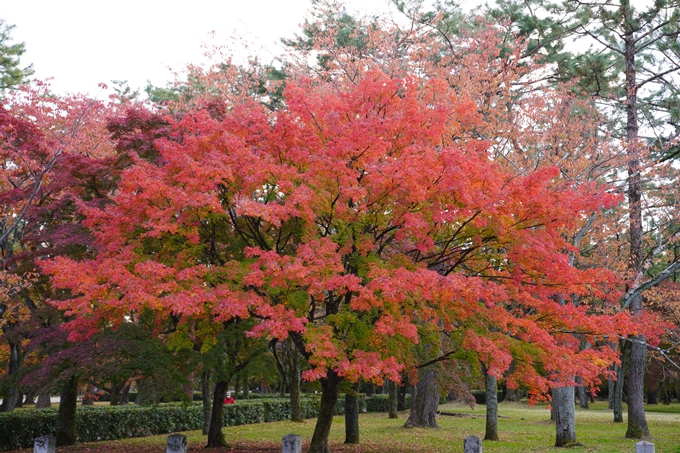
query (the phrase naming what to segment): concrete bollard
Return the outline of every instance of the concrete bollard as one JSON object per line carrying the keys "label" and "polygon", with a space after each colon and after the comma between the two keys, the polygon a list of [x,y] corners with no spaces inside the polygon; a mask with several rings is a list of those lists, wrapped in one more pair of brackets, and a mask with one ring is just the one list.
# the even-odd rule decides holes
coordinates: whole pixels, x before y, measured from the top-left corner
{"label": "concrete bollard", "polygon": [[282,437],[282,453],[301,453],[302,443],[301,436],[293,434],[289,434]]}
{"label": "concrete bollard", "polygon": [[636,444],[636,448],[635,452],[638,453],[655,453],[655,448],[653,443],[646,441],[641,441],[637,443]]}
{"label": "concrete bollard", "polygon": [[166,453],[186,453],[187,451],[188,441],[185,435],[178,434],[174,434],[169,436],[167,440]]}
{"label": "concrete bollard", "polygon": [[50,436],[42,436],[34,439],[34,453],[55,453],[56,449],[56,441],[54,436],[48,435]]}
{"label": "concrete bollard", "polygon": [[480,438],[476,436],[469,436],[464,439],[464,453],[482,453],[482,442]]}

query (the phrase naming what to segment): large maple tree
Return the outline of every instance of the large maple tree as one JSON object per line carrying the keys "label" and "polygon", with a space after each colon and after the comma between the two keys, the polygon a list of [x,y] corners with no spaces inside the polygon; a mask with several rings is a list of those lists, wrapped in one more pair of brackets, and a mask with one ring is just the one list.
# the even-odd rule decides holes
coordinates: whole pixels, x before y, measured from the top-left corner
{"label": "large maple tree", "polygon": [[134,165],[123,172],[114,203],[102,208],[84,207],[85,224],[95,233],[96,259],[76,261],[62,256],[42,263],[56,286],[69,289],[74,298],[54,303],[72,317],[71,338],[91,335],[104,325],[121,324],[146,308],[181,319],[204,318],[217,323],[252,317],[259,320],[249,334],[292,339],[311,365],[303,377],[322,382],[321,410],[312,442],[312,451],[328,451],[327,438],[341,379],[400,380],[400,373],[415,366],[411,345],[419,341],[419,328],[454,334],[463,346],[484,357],[490,372],[501,376],[511,361],[509,342],[520,341],[532,345],[519,372],[537,396],[553,384],[574,373],[592,379],[611,358],[608,348],[581,351],[570,332],[583,331],[593,338],[618,329],[617,318],[590,317],[585,307],[557,303],[560,296],[603,294],[593,280],[598,271],[582,272],[570,265],[568,251],[573,249],[562,233],[586,214],[612,202],[608,195],[561,181],[556,166],[544,166],[520,176],[493,159],[489,141],[476,138],[469,132],[482,123],[475,103],[459,97],[446,81],[405,74],[397,78],[372,68],[348,82],[308,77],[289,79],[284,93],[285,107],[274,111],[253,100],[220,109],[213,103],[160,123],[164,134],[145,134],[150,156],[131,155]]}

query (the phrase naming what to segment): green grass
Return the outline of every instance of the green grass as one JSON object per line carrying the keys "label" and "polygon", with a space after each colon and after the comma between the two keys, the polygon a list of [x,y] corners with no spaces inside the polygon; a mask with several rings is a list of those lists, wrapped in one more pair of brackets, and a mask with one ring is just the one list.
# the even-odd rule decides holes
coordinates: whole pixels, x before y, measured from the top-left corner
{"label": "green grass", "polygon": [[[483,437],[485,426],[485,406],[478,406],[474,409],[456,404],[448,404],[439,407],[444,411],[465,414],[460,417],[440,416],[437,420],[442,429],[402,429],[407,414],[400,413],[397,420],[388,419],[386,414],[362,414],[360,418],[361,446],[344,446],[344,417],[334,418],[330,439],[331,451],[339,453],[398,453],[463,452],[463,438],[472,435]],[[530,407],[523,403],[504,403],[499,406],[499,433],[501,440],[496,442],[483,441],[484,453],[513,453],[564,452],[565,449],[554,448],[555,427],[550,421],[550,414],[545,405]],[[606,408],[607,402],[598,401],[587,410],[577,409],[577,440],[585,445],[567,450],[571,453],[593,452],[602,453],[634,453],[637,440],[625,439],[626,423],[612,423],[613,415]],[[314,419],[302,423],[280,422],[224,428],[225,438],[235,446],[246,447],[223,451],[245,451],[264,447],[280,451],[281,436],[292,433],[301,435],[306,448],[314,428]],[[653,438],[648,440],[654,443],[656,453],[680,453],[680,404],[676,403],[670,406],[648,406],[647,419]],[[167,435],[110,442],[87,444],[87,451],[123,451],[132,453],[151,451],[164,451]],[[187,432],[191,450],[196,451],[205,444],[205,437],[198,431]]]}

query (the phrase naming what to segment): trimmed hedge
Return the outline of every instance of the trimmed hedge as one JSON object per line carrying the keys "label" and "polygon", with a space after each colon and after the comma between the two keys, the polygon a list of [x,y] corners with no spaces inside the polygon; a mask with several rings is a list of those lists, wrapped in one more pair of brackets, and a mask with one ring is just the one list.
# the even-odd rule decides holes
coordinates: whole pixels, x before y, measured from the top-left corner
{"label": "trimmed hedge", "polygon": [[[76,434],[78,442],[87,442],[117,439],[202,429],[203,421],[202,403],[168,403],[154,406],[138,406],[134,405],[114,406],[78,406],[76,418]],[[58,410],[54,408],[23,410],[0,414],[0,451],[31,447],[36,437],[53,434],[56,432]],[[236,404],[224,406],[223,426],[232,426],[286,420],[291,419],[291,405],[288,399],[263,398],[258,400],[239,400]],[[359,410],[370,412],[387,412],[389,402],[388,395],[374,395],[372,398],[359,398]],[[302,398],[301,402],[303,418],[317,418],[320,402],[320,395]],[[338,416],[344,414],[345,402],[344,395],[340,395],[335,411]],[[410,398],[407,394],[406,405],[410,409]]]}

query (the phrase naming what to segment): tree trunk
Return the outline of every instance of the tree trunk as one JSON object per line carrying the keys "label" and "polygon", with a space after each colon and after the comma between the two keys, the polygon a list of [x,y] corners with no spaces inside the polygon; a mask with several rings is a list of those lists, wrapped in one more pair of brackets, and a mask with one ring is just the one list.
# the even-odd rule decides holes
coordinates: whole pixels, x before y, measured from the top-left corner
{"label": "tree trunk", "polygon": [[49,394],[41,394],[40,396],[39,394],[35,407],[37,409],[39,409],[51,407],[51,399]]}
{"label": "tree trunk", "polygon": [[294,364],[292,372],[289,377],[290,387],[291,420],[294,422],[304,422],[301,406],[300,389],[301,378],[299,364],[298,360],[294,360]]}
{"label": "tree trunk", "polygon": [[8,388],[3,395],[3,401],[0,407],[0,412],[10,412],[14,410],[21,396],[16,382],[15,375],[18,372],[21,365],[21,342],[19,341],[15,342],[11,340],[8,341],[10,350],[9,364],[7,378],[9,382]]}
{"label": "tree trunk", "polygon": [[123,385],[119,400],[119,405],[124,405],[129,403],[129,393],[131,385],[131,383],[126,381],[127,382]]}
{"label": "tree trunk", "polygon": [[582,381],[580,377],[576,377],[576,381],[578,384],[579,404],[580,408],[587,409],[589,409],[588,396],[588,394],[585,388],[582,384]]}
{"label": "tree trunk", "polygon": [[374,395],[375,391],[375,385],[371,382],[370,382],[366,384],[366,395],[367,397],[371,397]]}
{"label": "tree trunk", "polygon": [[212,395],[213,397],[211,378],[211,373],[208,371],[203,371],[201,375],[201,389],[202,395],[203,417],[203,429],[202,434],[207,435],[209,431],[210,423],[210,418],[212,410]]}
{"label": "tree trunk", "polygon": [[553,396],[553,403],[555,407],[556,437],[555,447],[569,447],[581,445],[576,441],[575,418],[575,393],[573,387],[560,387],[552,389]]}
{"label": "tree trunk", "polygon": [[632,337],[634,340],[631,347],[629,371],[628,390],[628,428],[626,432],[626,438],[632,438],[637,439],[650,437],[650,432],[646,420],[644,409],[644,369],[646,362],[646,350],[645,337],[642,335]]}
{"label": "tree trunk", "polygon": [[397,384],[390,380],[388,382],[389,396],[388,417],[392,419],[398,418],[398,397]]}
{"label": "tree trunk", "polygon": [[119,404],[119,399],[120,395],[119,394],[122,387],[122,386],[117,384],[117,382],[113,380],[111,381],[110,400],[110,405],[113,406],[118,406]]}
{"label": "tree trunk", "polygon": [[345,393],[345,431],[346,433],[345,444],[360,444],[359,417],[358,392],[358,383]]}
{"label": "tree trunk", "polygon": [[[611,375],[609,375],[608,380],[608,409],[613,411],[614,407],[615,390],[616,382]],[[616,374],[618,371],[618,365],[614,365],[613,370]]]}
{"label": "tree trunk", "polygon": [[551,412],[551,418],[550,418],[552,422],[555,422],[557,417],[556,416],[556,407],[557,409],[556,395],[554,389],[550,389],[551,401],[552,401],[551,405],[551,409],[550,414]]}
{"label": "tree trunk", "polygon": [[78,382],[76,377],[73,376],[63,383],[60,393],[60,400],[57,424],[55,436],[57,446],[67,446],[76,444],[76,424],[77,394]]}
{"label": "tree trunk", "polygon": [[335,408],[337,403],[339,387],[342,379],[335,371],[329,370],[325,378],[320,379],[322,389],[319,413],[310,446],[310,453],[328,453],[328,438],[333,419]]}
{"label": "tree trunk", "polygon": [[206,447],[223,447],[227,446],[222,432],[223,424],[223,401],[225,397],[228,386],[228,381],[221,380],[216,383],[213,396],[212,409],[208,434],[208,442]]}
{"label": "tree trunk", "polygon": [[670,405],[671,403],[670,396],[667,388],[666,381],[664,380],[661,385],[661,396],[663,404],[664,405]]}
{"label": "tree trunk", "polygon": [[247,368],[244,368],[241,373],[242,377],[242,384],[243,394],[242,399],[247,400],[249,399],[249,378],[247,370]]}
{"label": "tree trunk", "polygon": [[404,426],[405,428],[417,427],[440,428],[435,419],[439,401],[439,396],[434,376],[434,369],[421,369],[418,372],[419,381],[414,388],[414,395],[411,410],[408,418]]}
{"label": "tree trunk", "polygon": [[617,379],[615,384],[613,404],[614,422],[617,423],[623,423],[623,392],[625,373],[629,360],[630,346],[628,342],[624,340],[620,340],[619,345],[621,365],[616,367],[617,369]]}
{"label": "tree trunk", "polygon": [[[624,20],[626,24],[623,39],[625,47],[624,51],[626,90],[626,141],[628,181],[627,193],[628,197],[630,255],[629,270],[632,281],[628,286],[633,287],[638,284],[642,276],[643,253],[642,194],[638,120],[637,113],[637,79],[635,58],[636,54],[636,38],[632,18],[633,11],[629,2],[621,5]],[[628,386],[628,428],[626,434],[626,438],[641,438],[650,436],[644,412],[644,370],[646,363],[646,351],[645,336],[632,336]],[[643,308],[641,295],[630,300],[629,308],[635,318],[641,316]]]}
{"label": "tree trunk", "polygon": [[486,418],[485,435],[484,440],[495,441],[499,440],[498,431],[498,412],[497,389],[497,379],[495,375],[488,374],[488,371],[484,365],[482,365],[482,369],[485,375],[486,397]]}
{"label": "tree trunk", "polygon": [[507,387],[505,396],[504,401],[513,402],[517,402],[521,400],[521,397],[519,389],[514,389],[508,388]]}
{"label": "tree trunk", "polygon": [[658,405],[657,395],[658,391],[657,387],[653,389],[649,388],[647,392],[647,404],[649,405],[653,404],[654,405]]}
{"label": "tree trunk", "polygon": [[406,404],[407,384],[404,377],[402,379],[402,385],[398,387],[397,392],[397,410],[401,412],[406,410]]}

